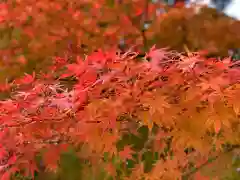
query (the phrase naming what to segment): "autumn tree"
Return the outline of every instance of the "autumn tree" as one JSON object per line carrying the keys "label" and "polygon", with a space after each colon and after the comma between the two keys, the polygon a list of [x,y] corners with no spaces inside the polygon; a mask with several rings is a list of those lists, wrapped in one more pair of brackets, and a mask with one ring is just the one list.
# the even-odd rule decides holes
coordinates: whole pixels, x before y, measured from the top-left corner
{"label": "autumn tree", "polygon": [[[71,59],[74,56],[92,52],[98,48],[105,49],[119,48],[127,49],[134,46],[136,50],[146,50],[156,43],[158,47],[164,47],[168,46],[175,50],[183,51],[185,46],[192,51],[207,49],[214,50],[218,49],[217,55],[226,55],[227,49],[232,48],[239,47],[238,32],[239,26],[239,22],[230,19],[211,9],[206,8],[196,15],[194,8],[186,8],[177,6],[169,7],[158,1],[139,0],[135,1],[130,0],[124,1],[100,0],[76,1],[77,0],[65,1],[54,1],[44,0],[36,2],[31,0],[20,1],[12,0],[8,0],[1,3],[0,22],[0,49],[1,65],[0,82],[5,83],[7,77],[9,81],[25,72],[30,73],[34,70],[44,70],[46,66],[50,65],[52,61],[52,56],[66,56]],[[166,13],[161,13],[164,9]]]}
{"label": "autumn tree", "polygon": [[[82,166],[81,174],[83,178],[114,177],[132,179],[171,179],[186,178],[193,175],[200,176],[198,170],[202,166],[210,159],[239,147],[239,91],[239,81],[240,75],[239,68],[228,58],[223,61],[217,61],[213,59],[205,59],[199,55],[186,56],[176,53],[153,47],[143,58],[139,58],[137,52],[130,51],[122,54],[111,51],[106,52],[100,51],[90,54],[83,59],[79,56],[74,63],[65,58],[57,58],[54,65],[48,70],[49,74],[28,74],[21,78],[16,79],[12,86],[11,98],[1,101],[0,114],[1,141],[2,177],[7,179],[11,173],[19,172],[26,176],[34,176],[34,171],[56,171],[59,163],[60,154],[68,152],[69,148],[74,148]],[[69,77],[75,78],[73,85],[67,89],[62,85],[60,80]],[[41,166],[36,162],[35,157],[42,152]],[[59,74],[59,79],[55,78],[55,74]]]}
{"label": "autumn tree", "polygon": [[[68,167],[60,157],[70,160],[70,164],[80,166],[79,175],[70,179],[83,177],[89,179],[100,177],[107,178],[144,179],[172,179],[202,176],[199,170],[211,159],[215,159],[223,154],[239,147],[239,69],[235,63],[226,58],[222,61],[206,58],[199,53],[183,55],[179,52],[155,48],[168,46],[172,49],[193,51],[206,49],[210,52],[226,52],[222,49],[238,46],[238,22],[230,20],[211,9],[205,8],[197,15],[194,8],[165,7],[160,3],[140,0],[112,1],[99,0],[75,1],[56,1],[8,0],[0,4],[1,40],[1,91],[7,94],[0,102],[0,141],[1,179],[8,179],[12,175],[45,179],[43,173],[55,172],[66,179]],[[218,26],[232,33],[222,37],[221,31],[215,34],[212,30]],[[201,38],[195,38],[201,33],[191,25],[195,22],[197,26],[204,25]],[[159,8],[164,8],[167,13],[159,15]],[[198,23],[197,19],[205,19],[207,23]],[[229,39],[222,43],[218,37]],[[119,42],[124,52],[118,51]]]}
{"label": "autumn tree", "polygon": [[147,31],[149,39],[154,39],[151,44],[156,44],[160,47],[169,47],[175,50],[181,51],[185,51],[187,47],[187,49],[191,51],[207,50],[210,54],[214,54],[215,57],[220,56],[228,56],[228,49],[236,49],[240,47],[239,41],[240,37],[238,33],[238,29],[240,29],[240,22],[233,19],[214,9],[203,7],[198,13],[194,13],[193,9],[172,9],[163,17],[159,18],[159,20],[154,22],[152,26]]}
{"label": "autumn tree", "polygon": [[[154,19],[156,9],[160,3],[155,4],[140,0],[134,2],[130,0],[124,1],[107,1],[103,0],[77,1],[73,0],[69,1],[53,1],[45,0],[37,2],[31,0],[23,1],[8,0],[6,3],[1,3],[1,59],[3,59],[4,67],[8,65],[13,69],[12,73],[19,72],[19,64],[25,64],[23,70],[29,72],[33,69],[38,69],[43,67],[42,63],[47,64],[51,61],[51,57],[55,55],[67,55],[82,54],[93,51],[99,48],[106,49],[117,47],[120,40],[125,40],[127,44],[137,45],[143,43],[142,28],[144,24],[143,11],[147,18]],[[3,68],[1,73],[4,82],[8,69]]]}

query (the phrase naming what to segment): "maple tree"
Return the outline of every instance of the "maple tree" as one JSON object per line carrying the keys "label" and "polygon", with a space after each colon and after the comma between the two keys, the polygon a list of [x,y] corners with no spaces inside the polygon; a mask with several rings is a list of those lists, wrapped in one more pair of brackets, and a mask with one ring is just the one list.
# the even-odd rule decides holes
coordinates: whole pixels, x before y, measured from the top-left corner
{"label": "maple tree", "polygon": [[[124,38],[130,43],[136,45],[140,43],[142,34],[141,29],[145,21],[141,19],[146,5],[145,1],[139,0],[134,2],[130,0],[124,1],[112,1],[98,0],[78,1],[74,0],[70,1],[53,1],[45,0],[36,2],[31,0],[23,1],[9,0],[2,4],[1,13],[1,32],[3,35],[2,42],[1,54],[5,61],[1,62],[10,65],[19,72],[19,63],[26,64],[25,70],[32,71],[33,68],[43,67],[53,55],[63,55],[65,52],[72,55],[77,54],[83,54],[89,51],[93,51],[99,48],[107,49],[117,46],[117,42]],[[149,3],[147,8],[149,17],[155,16],[154,10],[159,6],[159,3]]]}
{"label": "maple tree", "polygon": [[[48,70],[49,74],[32,75],[28,74],[9,85],[12,89],[11,98],[1,101],[1,114],[0,118],[1,126],[1,153],[3,179],[12,172],[20,172],[27,176],[33,176],[35,171],[41,169],[35,158],[38,153],[42,152],[44,171],[56,171],[61,153],[66,152],[72,147],[77,151],[77,155],[83,162],[82,177],[94,176],[98,178],[103,170],[105,177],[119,177],[131,179],[174,179],[186,177],[192,174],[192,169],[197,168],[206,162],[209,157],[217,156],[225,151],[228,146],[235,148],[239,146],[239,100],[240,92],[239,88],[240,72],[236,63],[227,58],[222,61],[207,59],[198,54],[185,56],[163,49],[152,48],[143,58],[139,57],[137,52],[129,51],[123,54],[113,51],[100,51],[90,54],[83,59],[79,55],[75,62],[71,62],[63,58],[56,58],[55,64]],[[73,83],[66,88],[62,83],[65,78],[72,78]]]}
{"label": "maple tree", "polygon": [[44,71],[46,66],[52,63],[51,57],[55,55],[64,55],[74,59],[76,55],[82,55],[90,53],[100,48],[106,50],[119,47],[126,49],[134,45],[136,50],[146,50],[155,44],[160,48],[168,46],[175,50],[185,51],[185,45],[190,51],[207,50],[212,51],[217,55],[226,56],[228,48],[239,48],[239,37],[238,33],[239,26],[239,22],[226,17],[223,17],[213,10],[208,8],[197,15],[194,8],[187,8],[177,5],[173,7],[166,6],[159,1],[141,0],[120,0],[116,1],[112,0],[94,0],[78,1],[74,0],[66,1],[63,0],[59,1],[42,0],[37,2],[32,0],[20,1],[22,0],[8,0],[1,3],[0,20],[0,49],[1,65],[0,82],[4,83],[7,77],[10,82],[24,72],[30,73],[34,70],[39,71]]}
{"label": "maple tree", "polygon": [[152,43],[157,45],[159,47],[164,47],[168,46],[175,50],[181,51],[186,51],[186,48],[191,51],[207,50],[209,54],[211,54],[217,57],[219,56],[224,57],[229,56],[228,51],[231,49],[237,49],[240,47],[239,42],[239,34],[237,33],[240,26],[239,21],[233,19],[227,16],[223,13],[211,8],[204,7],[199,10],[199,13],[194,13],[193,9],[188,9],[184,8],[180,9],[173,9],[169,10],[165,17],[161,17],[158,21],[154,21],[146,33],[149,40],[150,39],[154,39]]}
{"label": "maple tree", "polygon": [[[167,13],[159,15],[157,10],[164,7],[161,3],[139,0],[114,1],[110,0],[60,1],[7,0],[0,4],[1,60],[1,92],[0,111],[0,169],[2,179],[9,179],[12,174],[43,179],[50,172],[58,172],[63,179],[97,178],[154,179],[183,179],[191,176],[202,177],[198,170],[210,159],[239,147],[239,87],[239,67],[227,57],[222,61],[205,57],[200,53],[190,53],[186,55],[161,48],[167,46],[182,51],[185,45],[192,51],[206,49],[226,52],[226,48],[238,47],[238,22],[221,16],[215,24],[217,13],[207,8],[197,15],[193,7],[188,9],[181,7],[166,8]],[[188,44],[184,33],[173,32],[170,36],[166,32],[172,32],[168,24],[176,24],[180,26],[185,23],[192,37]],[[198,31],[192,30],[191,24],[200,25],[201,19],[206,19],[206,30],[202,34],[205,39],[202,43],[197,37]],[[219,27],[231,31],[223,43],[221,31],[215,34]],[[164,37],[173,37],[173,33],[180,37],[166,43]],[[75,169],[75,175],[66,172],[75,165],[81,169]],[[118,41],[125,43],[120,45],[124,52],[118,52]],[[215,31],[208,31],[214,27]],[[11,79],[6,82],[6,77]]]}

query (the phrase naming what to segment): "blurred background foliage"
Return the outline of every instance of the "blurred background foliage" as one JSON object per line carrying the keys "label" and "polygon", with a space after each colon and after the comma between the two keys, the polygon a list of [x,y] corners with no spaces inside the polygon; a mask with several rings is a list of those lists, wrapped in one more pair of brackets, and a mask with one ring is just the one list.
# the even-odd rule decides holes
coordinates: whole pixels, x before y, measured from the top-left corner
{"label": "blurred background foliage", "polygon": [[165,1],[165,4],[158,0],[149,0],[147,13],[143,14],[141,10],[145,8],[147,1],[139,0],[134,2],[130,0],[124,1],[103,0],[93,1],[92,0],[79,2],[73,0],[68,2],[64,1],[57,2],[53,1],[43,0],[39,3],[33,5],[29,0],[24,1],[8,1],[8,16],[7,21],[0,24],[0,82],[5,82],[6,78],[10,81],[24,72],[29,73],[33,71],[44,71],[46,66],[50,65],[52,56],[66,56],[69,58],[78,55],[83,55],[98,49],[107,49],[115,47],[119,47],[124,50],[132,46],[145,51],[155,44],[159,47],[168,47],[182,52],[187,50],[192,51],[207,50],[209,54],[216,57],[221,56],[229,56],[229,50],[236,51],[240,46],[240,22],[224,14],[222,11],[230,1],[222,1],[212,0],[216,8],[204,7],[197,11],[195,6],[190,8],[185,7],[185,1],[171,0]]}
{"label": "blurred background foliage", "polygon": [[223,13],[211,8],[204,7],[197,13],[193,13],[192,9],[170,9],[164,18],[163,18],[158,22],[154,22],[152,26],[148,29],[149,37],[148,39],[152,39],[151,45],[156,44],[160,47],[164,47],[168,46],[172,49],[180,51],[185,51],[184,46],[185,46],[191,51],[206,50],[210,53],[216,56],[228,56],[228,51],[231,49],[238,49],[240,46],[240,36],[238,32],[240,28],[240,22],[231,18],[227,16]]}

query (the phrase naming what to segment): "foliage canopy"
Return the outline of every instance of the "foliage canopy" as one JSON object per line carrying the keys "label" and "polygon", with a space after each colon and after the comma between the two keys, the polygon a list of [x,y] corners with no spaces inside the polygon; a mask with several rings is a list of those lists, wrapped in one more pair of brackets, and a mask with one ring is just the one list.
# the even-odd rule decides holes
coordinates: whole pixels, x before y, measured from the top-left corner
{"label": "foliage canopy", "polygon": [[[0,55],[1,59],[0,90],[5,93],[0,102],[0,171],[2,180],[9,179],[12,173],[42,179],[45,174],[58,171],[62,178],[78,179],[82,177],[86,178],[129,179],[185,179],[190,176],[201,177],[197,170],[211,158],[215,158],[226,151],[230,151],[239,146],[240,134],[239,118],[240,114],[240,84],[240,71],[237,62],[233,63],[229,57],[222,60],[204,57],[201,53],[190,53],[184,54],[169,50],[174,49],[179,51],[188,50],[192,51],[203,50],[220,55],[226,55],[227,49],[239,47],[239,22],[228,18],[212,9],[204,8],[197,14],[194,8],[175,7],[171,8],[150,1],[136,0],[117,1],[107,0],[57,1],[43,0],[39,1],[27,0],[8,0],[0,5]],[[69,172],[70,167],[65,162],[78,166],[75,176]],[[165,9],[166,14],[158,14],[158,9]],[[123,51],[118,50],[119,43]]]}
{"label": "foliage canopy", "polygon": [[234,20],[213,9],[208,8],[204,8],[198,13],[196,13],[195,7],[190,8],[180,7],[170,7],[166,6],[161,3],[147,0],[120,0],[116,1],[110,0],[93,0],[79,1],[73,0],[67,1],[63,0],[59,1],[45,0],[38,1],[26,0],[7,0],[5,3],[1,3],[0,22],[0,49],[1,65],[0,82],[5,82],[6,77],[10,81],[24,72],[30,73],[34,70],[41,71],[45,70],[44,66],[50,65],[52,56],[67,56],[74,59],[76,55],[82,55],[90,53],[99,48],[105,50],[121,47],[125,50],[133,46],[137,51],[141,50],[145,51],[155,44],[159,48],[171,47],[170,48],[181,52],[187,49],[191,51],[207,50],[208,52],[217,56],[226,56],[229,49],[239,48],[240,39],[239,34],[240,25],[239,21]]}
{"label": "foliage canopy", "polygon": [[[12,92],[11,99],[1,101],[1,114],[0,118],[1,126],[1,157],[5,159],[6,163],[2,168],[6,169],[8,174],[13,171],[20,170],[30,176],[39,165],[35,161],[36,155],[44,148],[43,157],[44,170],[56,170],[61,152],[67,151],[68,147],[75,147],[78,157],[83,160],[83,177],[90,175],[97,177],[104,171],[106,176],[136,179],[174,179],[191,174],[191,169],[196,168],[206,161],[208,157],[214,156],[226,150],[226,145],[234,146],[239,144],[239,120],[240,72],[233,62],[228,58],[223,61],[217,61],[213,59],[206,59],[198,55],[186,56],[162,49],[153,48],[143,58],[139,58],[137,53],[131,51],[121,54],[111,51],[106,52],[100,51],[93,53],[83,59],[79,56],[73,64],[66,59],[56,57],[54,66],[49,70],[49,74],[32,75],[28,74],[11,84]],[[64,78],[74,78],[72,85],[67,88],[61,84]],[[59,74],[57,80],[55,74]],[[130,163],[131,167],[125,164]]]}

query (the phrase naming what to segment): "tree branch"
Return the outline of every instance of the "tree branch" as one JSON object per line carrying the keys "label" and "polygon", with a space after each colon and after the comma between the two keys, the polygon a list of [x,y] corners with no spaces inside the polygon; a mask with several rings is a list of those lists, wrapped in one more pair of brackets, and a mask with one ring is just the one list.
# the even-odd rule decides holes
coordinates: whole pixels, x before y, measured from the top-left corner
{"label": "tree branch", "polygon": [[222,153],[220,153],[217,155],[213,157],[211,157],[204,163],[195,168],[193,168],[189,171],[183,174],[182,177],[183,180],[187,180],[189,177],[202,169],[206,166],[215,161],[224,154],[230,153],[231,152],[236,149],[240,148],[240,145],[234,145],[232,146]]}

